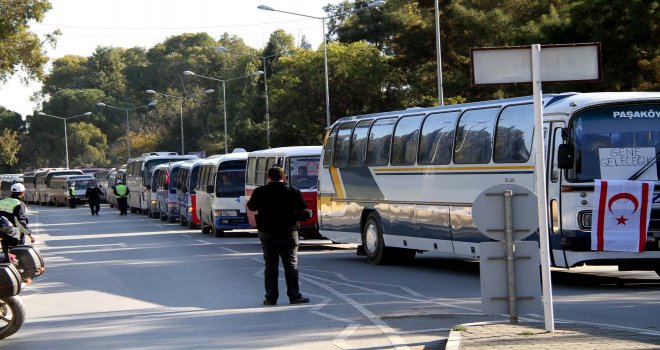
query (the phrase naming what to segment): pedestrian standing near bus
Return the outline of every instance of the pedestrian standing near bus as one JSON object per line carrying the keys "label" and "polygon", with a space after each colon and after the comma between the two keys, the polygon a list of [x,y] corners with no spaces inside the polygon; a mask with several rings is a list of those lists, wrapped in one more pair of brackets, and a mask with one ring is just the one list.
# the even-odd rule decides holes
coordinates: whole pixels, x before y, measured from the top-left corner
{"label": "pedestrian standing near bus", "polygon": [[99,214],[102,191],[97,187],[95,183],[92,183],[89,188],[87,188],[85,196],[87,197],[91,213],[91,215],[97,215]]}
{"label": "pedestrian standing near bus", "polygon": [[127,186],[123,184],[121,180],[117,180],[117,184],[114,188],[114,193],[116,197],[117,205],[121,215],[127,215],[127,196],[130,191]]}
{"label": "pedestrian standing near bus", "polygon": [[309,303],[309,299],[302,296],[299,290],[299,284],[297,264],[297,255],[299,242],[298,231],[298,221],[304,221],[312,217],[311,210],[307,209],[306,204],[299,190],[286,184],[283,168],[276,166],[268,170],[268,184],[255,189],[247,205],[248,209],[258,212],[256,216],[257,226],[261,243],[265,265],[264,278],[266,294],[263,305],[276,305],[279,294],[278,289],[278,279],[279,259],[281,259],[284,267],[287,290],[287,295],[291,304]]}
{"label": "pedestrian standing near bus", "polygon": [[71,209],[75,208],[76,200],[76,191],[75,184],[72,183],[69,188],[69,204]]}

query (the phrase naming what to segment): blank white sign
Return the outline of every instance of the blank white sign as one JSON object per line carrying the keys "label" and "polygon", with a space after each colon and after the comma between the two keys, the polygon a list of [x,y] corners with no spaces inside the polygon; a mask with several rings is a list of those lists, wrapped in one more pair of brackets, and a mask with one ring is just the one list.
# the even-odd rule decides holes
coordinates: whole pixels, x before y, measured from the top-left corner
{"label": "blank white sign", "polygon": [[[477,85],[488,84],[519,83],[532,83],[531,51],[531,47],[499,48],[481,48],[472,50],[472,72],[473,84]],[[574,44],[573,45],[541,46],[541,77],[543,82],[597,80],[601,78],[600,73],[599,44]]]}

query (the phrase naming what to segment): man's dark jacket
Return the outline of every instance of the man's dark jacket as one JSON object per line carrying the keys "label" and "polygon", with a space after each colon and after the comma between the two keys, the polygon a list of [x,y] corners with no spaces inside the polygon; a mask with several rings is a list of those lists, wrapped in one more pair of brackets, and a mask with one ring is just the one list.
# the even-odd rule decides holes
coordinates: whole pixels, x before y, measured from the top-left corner
{"label": "man's dark jacket", "polygon": [[269,182],[267,185],[256,188],[247,204],[248,209],[258,212],[256,219],[257,221],[257,227],[260,232],[275,234],[287,234],[298,230],[298,221],[309,219],[309,215],[305,210],[307,206],[299,190],[282,182]]}
{"label": "man's dark jacket", "polygon": [[96,203],[100,202],[102,191],[97,187],[88,187],[86,191],[86,196],[88,199],[90,203]]}

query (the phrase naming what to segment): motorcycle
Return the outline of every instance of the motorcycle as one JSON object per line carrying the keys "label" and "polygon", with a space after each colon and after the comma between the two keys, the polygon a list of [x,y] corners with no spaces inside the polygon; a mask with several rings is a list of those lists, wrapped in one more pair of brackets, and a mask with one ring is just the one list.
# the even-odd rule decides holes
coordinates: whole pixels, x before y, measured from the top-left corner
{"label": "motorcycle", "polygon": [[12,335],[18,331],[22,326],[25,320],[26,315],[24,306],[18,295],[31,284],[33,278],[41,276],[45,270],[45,266],[43,258],[37,248],[29,245],[20,245],[9,248],[10,263],[0,263],[0,340]]}

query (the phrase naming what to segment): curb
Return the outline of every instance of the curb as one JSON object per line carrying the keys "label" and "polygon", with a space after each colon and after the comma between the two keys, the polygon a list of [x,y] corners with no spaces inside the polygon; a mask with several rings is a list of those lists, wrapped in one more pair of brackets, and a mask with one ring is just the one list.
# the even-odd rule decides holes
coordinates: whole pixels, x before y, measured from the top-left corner
{"label": "curb", "polygon": [[461,337],[461,333],[458,331],[454,331],[453,328],[450,332],[446,342],[445,349],[446,350],[460,350]]}

